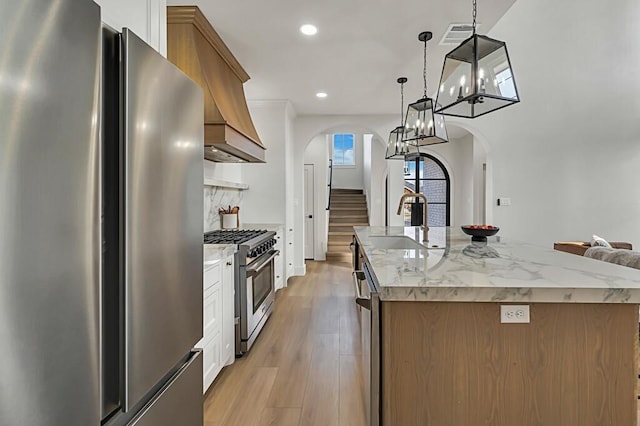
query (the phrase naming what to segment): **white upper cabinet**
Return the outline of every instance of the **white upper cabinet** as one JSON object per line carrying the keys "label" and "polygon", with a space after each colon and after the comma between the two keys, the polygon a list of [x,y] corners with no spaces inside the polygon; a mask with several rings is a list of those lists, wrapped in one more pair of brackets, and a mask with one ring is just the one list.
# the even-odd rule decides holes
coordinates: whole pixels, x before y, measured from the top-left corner
{"label": "white upper cabinet", "polygon": [[101,6],[102,12],[102,21],[108,25],[119,31],[124,27],[131,29],[136,34],[164,56],[166,57],[166,0],[95,0],[95,2]]}

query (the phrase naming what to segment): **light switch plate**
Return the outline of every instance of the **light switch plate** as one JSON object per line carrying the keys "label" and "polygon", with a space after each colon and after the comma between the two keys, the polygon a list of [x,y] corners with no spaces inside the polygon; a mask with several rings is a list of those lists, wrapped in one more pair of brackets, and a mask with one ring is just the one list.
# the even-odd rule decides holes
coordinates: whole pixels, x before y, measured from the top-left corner
{"label": "light switch plate", "polygon": [[497,203],[498,206],[510,206],[511,204],[511,200],[512,199],[503,197],[504,198],[498,198]]}

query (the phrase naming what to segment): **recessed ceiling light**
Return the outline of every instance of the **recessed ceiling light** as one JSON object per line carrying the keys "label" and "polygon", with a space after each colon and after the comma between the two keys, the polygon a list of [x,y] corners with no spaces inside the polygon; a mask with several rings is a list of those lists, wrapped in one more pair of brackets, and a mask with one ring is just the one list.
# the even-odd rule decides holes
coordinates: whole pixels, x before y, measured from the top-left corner
{"label": "recessed ceiling light", "polygon": [[305,24],[300,27],[300,32],[306,35],[315,35],[318,31],[317,27],[313,25],[309,24]]}
{"label": "recessed ceiling light", "polygon": [[317,92],[316,95],[318,98],[326,98],[328,96],[327,93],[323,92]]}

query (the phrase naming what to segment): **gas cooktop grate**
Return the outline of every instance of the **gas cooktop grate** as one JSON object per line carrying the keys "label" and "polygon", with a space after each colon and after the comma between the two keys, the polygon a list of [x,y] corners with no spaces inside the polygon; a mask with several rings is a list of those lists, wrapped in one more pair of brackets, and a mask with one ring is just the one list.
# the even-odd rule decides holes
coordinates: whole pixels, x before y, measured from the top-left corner
{"label": "gas cooktop grate", "polygon": [[218,230],[214,231],[211,231],[204,234],[204,244],[241,244],[267,232],[266,230]]}

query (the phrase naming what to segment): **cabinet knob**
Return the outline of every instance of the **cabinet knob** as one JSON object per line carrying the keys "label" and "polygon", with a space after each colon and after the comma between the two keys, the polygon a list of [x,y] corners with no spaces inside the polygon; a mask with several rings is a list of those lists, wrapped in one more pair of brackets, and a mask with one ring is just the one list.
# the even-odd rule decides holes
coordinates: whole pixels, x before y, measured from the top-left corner
{"label": "cabinet knob", "polygon": [[292,227],[291,229],[290,227],[289,231],[293,231]]}
{"label": "cabinet knob", "polygon": [[279,274],[278,276],[277,274],[276,278],[280,278]]}
{"label": "cabinet knob", "polygon": [[228,266],[231,266],[232,264],[233,263],[229,261],[225,264]]}
{"label": "cabinet knob", "polygon": [[292,242],[289,242],[289,245],[292,245]]}

